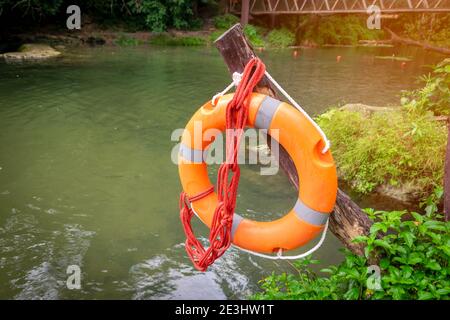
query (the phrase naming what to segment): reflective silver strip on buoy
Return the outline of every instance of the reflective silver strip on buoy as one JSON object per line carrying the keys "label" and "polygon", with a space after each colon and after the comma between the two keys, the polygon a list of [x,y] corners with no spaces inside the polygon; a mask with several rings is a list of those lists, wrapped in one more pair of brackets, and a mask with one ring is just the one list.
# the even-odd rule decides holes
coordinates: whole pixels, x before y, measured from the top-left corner
{"label": "reflective silver strip on buoy", "polygon": [[329,217],[329,213],[324,213],[317,211],[314,210],[310,208],[306,205],[299,199],[298,199],[294,207],[294,210],[298,218],[310,224],[318,226],[323,226],[326,222]]}
{"label": "reflective silver strip on buoy", "polygon": [[184,159],[193,163],[203,163],[206,158],[206,151],[208,150],[199,150],[193,149],[186,145],[182,143],[180,145],[179,153]]}
{"label": "reflective silver strip on buoy", "polygon": [[256,116],[255,123],[255,127],[261,129],[269,129],[274,114],[278,108],[281,103],[281,101],[275,99],[268,96],[263,100],[259,109]]}
{"label": "reflective silver strip on buoy", "polygon": [[240,223],[244,218],[238,214],[235,213],[233,217],[232,229],[231,232],[231,238],[233,239],[238,227]]}

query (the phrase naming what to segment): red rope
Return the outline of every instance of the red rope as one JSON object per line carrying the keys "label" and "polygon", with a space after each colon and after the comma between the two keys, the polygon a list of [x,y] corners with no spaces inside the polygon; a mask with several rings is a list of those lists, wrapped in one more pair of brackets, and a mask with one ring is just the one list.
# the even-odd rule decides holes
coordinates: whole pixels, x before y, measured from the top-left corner
{"label": "red rope", "polygon": [[261,80],[265,72],[265,66],[262,61],[257,58],[253,58],[246,65],[240,82],[232,99],[227,105],[226,114],[226,161],[219,167],[217,182],[218,204],[215,210],[210,231],[209,239],[210,245],[206,250],[195,235],[192,229],[191,222],[193,211],[189,204],[194,201],[202,199],[214,191],[213,187],[199,194],[189,198],[186,193],[182,192],[180,196],[180,216],[186,236],[185,248],[195,267],[201,271],[205,271],[217,259],[222,256],[231,244],[231,232],[233,216],[235,210],[237,193],[240,175],[240,169],[237,161],[239,148],[242,135],[247,121],[251,95],[258,82]]}

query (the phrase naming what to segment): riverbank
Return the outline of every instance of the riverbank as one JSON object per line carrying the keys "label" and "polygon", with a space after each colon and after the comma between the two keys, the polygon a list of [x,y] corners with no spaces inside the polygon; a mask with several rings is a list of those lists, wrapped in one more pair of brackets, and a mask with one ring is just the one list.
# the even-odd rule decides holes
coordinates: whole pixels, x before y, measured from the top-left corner
{"label": "riverbank", "polygon": [[[262,49],[267,48],[303,48],[365,46],[384,47],[401,44],[403,40],[407,40],[405,44],[422,45],[429,50],[439,49],[445,54],[450,46],[446,39],[446,34],[450,34],[450,26],[436,22],[450,21],[449,15],[443,15],[435,17],[435,28],[442,26],[422,38],[413,31],[416,27],[414,20],[407,20],[406,16],[401,19],[408,27],[404,30],[398,27],[398,21],[385,22],[384,26],[389,31],[381,30],[369,30],[366,25],[365,17],[356,15],[342,15],[326,17],[302,17],[298,22],[286,17],[277,27],[269,28],[261,21],[257,20],[252,24],[248,24],[244,29],[246,36],[254,47]],[[60,45],[69,46],[96,45],[137,46],[146,44],[165,46],[211,46],[213,41],[230,27],[239,22],[238,17],[230,14],[225,14],[203,19],[201,27],[194,30],[185,30],[174,28],[170,28],[165,31],[161,30],[157,32],[143,28],[132,29],[128,24],[120,22],[116,24],[100,24],[88,16],[85,20],[81,29],[71,31],[65,28],[60,28],[55,24],[49,24],[21,32],[19,28],[9,33],[0,35],[0,53],[13,50],[24,43],[43,43],[55,46]],[[401,38],[396,35],[392,36],[393,32],[390,28],[402,35],[410,38]]]}
{"label": "riverbank", "polygon": [[[332,142],[333,154],[342,178],[350,182],[354,188],[364,193],[372,192],[381,188],[389,188],[405,195],[405,189],[414,190],[418,210],[408,210],[404,208],[394,211],[385,211],[368,208],[364,210],[373,224],[366,235],[356,237],[352,240],[363,245],[365,254],[359,255],[344,249],[345,258],[343,262],[322,269],[318,272],[311,270],[312,266],[321,262],[309,256],[293,263],[296,272],[274,273],[261,281],[261,290],[251,297],[255,299],[336,300],[406,300],[448,300],[450,292],[449,264],[450,258],[450,221],[446,221],[441,206],[444,190],[442,186],[447,136],[447,121],[439,121],[449,116],[450,94],[450,59],[446,59],[434,67],[433,71],[429,76],[422,78],[424,84],[423,88],[403,93],[401,108],[378,108],[359,105],[332,109],[318,117],[317,121]],[[377,271],[375,280],[373,270]]]}
{"label": "riverbank", "polygon": [[326,133],[333,143],[333,154],[336,160],[340,177],[352,186],[354,190],[363,193],[377,192],[407,202],[422,201],[428,197],[436,187],[442,185],[444,169],[445,152],[447,143],[447,125],[450,101],[450,59],[446,59],[434,67],[429,76],[421,77],[424,87],[411,91],[402,92],[401,106],[393,108],[381,108],[357,104],[331,109],[317,118],[318,123]]}

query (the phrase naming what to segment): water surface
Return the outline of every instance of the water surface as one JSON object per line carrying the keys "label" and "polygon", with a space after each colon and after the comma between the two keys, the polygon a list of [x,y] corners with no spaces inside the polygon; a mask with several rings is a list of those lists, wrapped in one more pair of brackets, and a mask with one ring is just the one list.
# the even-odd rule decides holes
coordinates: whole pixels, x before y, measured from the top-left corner
{"label": "water surface", "polygon": [[[215,49],[179,48],[79,48],[56,60],[34,64],[6,64],[0,61],[0,298],[50,299],[77,298],[165,299],[244,298],[257,290],[257,281],[274,271],[293,271],[289,262],[275,262],[254,257],[233,248],[205,273],[195,271],[185,253],[183,245],[184,238],[178,216],[178,200],[180,189],[177,168],[169,159],[174,142],[169,139],[173,129],[182,128],[195,110],[231,81],[225,67]],[[302,50],[298,58],[293,58],[290,51],[267,51],[261,54],[270,72],[311,114],[318,114],[330,106],[348,102],[378,105],[398,105],[400,90],[416,87],[415,77],[427,70],[422,65],[438,61],[436,57],[419,50],[333,48]],[[259,176],[254,166],[243,169],[238,200],[238,212],[256,219],[284,214],[295,203],[296,195],[283,173],[273,176]],[[330,234],[325,243],[315,256],[326,264],[340,261],[339,242]],[[68,290],[65,285],[67,265],[78,264],[82,271],[82,290]],[[373,59],[377,55],[394,54],[414,55],[414,61],[402,68],[400,62]],[[195,230],[205,238],[208,230],[195,220]],[[341,63],[336,63],[336,55],[342,55]]]}

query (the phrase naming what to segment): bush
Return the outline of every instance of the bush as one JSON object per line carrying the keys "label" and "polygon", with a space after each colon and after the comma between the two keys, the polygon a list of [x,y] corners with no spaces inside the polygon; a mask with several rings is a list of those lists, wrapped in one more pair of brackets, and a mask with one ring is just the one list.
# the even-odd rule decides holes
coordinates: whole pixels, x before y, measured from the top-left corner
{"label": "bush", "polygon": [[214,25],[217,29],[221,29],[225,30],[229,28],[235,24],[239,22],[239,18],[237,16],[230,14],[224,14],[226,15],[222,15],[214,17],[213,22],[214,20]]}
{"label": "bush", "polygon": [[161,34],[154,36],[150,39],[149,43],[153,45],[170,46],[199,46],[204,45],[206,44],[206,40],[204,38],[192,36],[172,36],[165,34]]}
{"label": "bush", "polygon": [[321,45],[325,44],[344,45],[356,45],[359,40],[374,40],[382,38],[384,33],[380,30],[369,30],[366,25],[366,18],[351,15],[349,16],[339,16],[321,17],[318,23],[313,20],[309,21],[304,32],[304,39],[313,41]]}
{"label": "bush", "polygon": [[401,100],[406,109],[413,112],[424,113],[430,111],[436,115],[450,115],[450,58],[447,58],[434,67],[433,74],[429,74],[420,78],[420,80],[426,84],[423,88],[409,92],[404,92]]}
{"label": "bush", "polygon": [[225,32],[225,30],[218,30],[211,32],[209,36],[209,41],[212,43],[213,42]]}
{"label": "bush", "polygon": [[285,28],[281,28],[283,29],[277,29],[270,31],[267,37],[268,41],[268,42],[271,46],[284,48],[293,45],[295,42],[295,36],[292,32]]}
{"label": "bush", "polygon": [[252,45],[252,46],[257,47],[262,47],[266,44],[263,38],[263,29],[249,24],[247,24],[244,28],[244,33]]}
{"label": "bush", "polygon": [[152,31],[157,32],[163,32],[169,28],[184,29],[198,28],[202,23],[194,17],[192,8],[193,4],[192,0],[128,0],[125,7],[122,3],[120,11],[126,10],[131,13],[136,20],[142,19],[146,27]]}
{"label": "bush", "polygon": [[404,92],[401,101],[404,107],[386,112],[376,112],[368,116],[356,112],[334,109],[316,118],[319,124],[327,134],[333,143],[333,154],[336,160],[341,177],[349,182],[358,192],[367,193],[384,184],[389,184],[393,186],[402,186],[409,185],[415,192],[414,196],[425,197],[437,186],[441,185],[447,139],[446,124],[435,120],[433,115],[450,114],[449,108],[450,102],[450,59],[446,59],[434,68],[433,76],[424,77],[425,87],[409,92]]}
{"label": "bush", "polygon": [[434,120],[430,115],[413,114],[399,110],[376,112],[369,117],[357,112],[333,109],[317,118],[318,123],[332,142],[332,149],[338,168],[341,177],[349,182],[358,192],[365,193],[371,192],[377,187],[386,183],[393,186],[410,185],[418,197],[425,197],[442,181],[447,133],[445,124]]}
{"label": "bush", "polygon": [[[337,266],[333,266],[321,270],[326,276],[319,275],[309,269],[309,265],[319,262],[308,258],[293,263],[297,270],[296,274],[273,274],[261,281],[262,292],[254,295],[254,299],[294,299],[298,300],[311,299],[365,299],[369,300],[386,299],[443,299],[448,300],[450,296],[450,222],[442,222],[442,215],[437,214],[436,202],[442,195],[442,188],[438,188],[432,198],[428,199],[425,216],[414,212],[398,211],[388,212],[365,209],[369,216],[374,221],[368,236],[359,237],[354,241],[366,244],[365,256],[358,256],[347,250],[343,250],[346,260]],[[378,285],[374,282],[374,278],[369,270],[369,257],[377,259],[379,268],[381,272]],[[410,216],[413,220],[406,220]]]}
{"label": "bush", "polygon": [[395,21],[395,25],[393,27],[396,31],[408,38],[419,41],[423,41],[437,45],[437,46],[450,47],[450,13],[438,13],[430,15],[420,14],[416,14],[400,15],[399,19]]}

